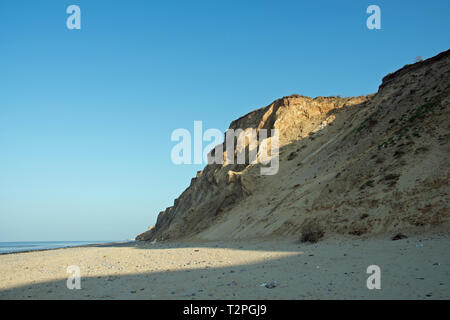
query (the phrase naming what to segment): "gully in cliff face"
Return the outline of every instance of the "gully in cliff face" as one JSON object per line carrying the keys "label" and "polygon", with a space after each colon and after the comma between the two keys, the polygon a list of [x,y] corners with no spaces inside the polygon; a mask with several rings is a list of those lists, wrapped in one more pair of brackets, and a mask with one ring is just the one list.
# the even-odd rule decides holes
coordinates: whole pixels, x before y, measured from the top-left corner
{"label": "gully in cliff face", "polygon": [[[177,165],[184,164],[201,164],[205,162],[208,164],[254,164],[259,163],[263,165],[260,171],[261,175],[274,175],[278,173],[279,165],[279,129],[273,129],[271,130],[250,128],[244,129],[227,129],[225,136],[225,143],[217,144],[222,138],[222,134],[220,130],[216,129],[208,129],[203,134],[202,125],[202,121],[194,121],[194,125],[193,144],[191,133],[186,129],[181,128],[174,130],[171,136],[171,141],[177,141],[171,152],[171,159],[173,163]],[[203,141],[212,141],[207,147],[203,148]],[[193,145],[193,157],[194,161],[192,163],[192,143]],[[271,163],[268,167],[263,166]]]}

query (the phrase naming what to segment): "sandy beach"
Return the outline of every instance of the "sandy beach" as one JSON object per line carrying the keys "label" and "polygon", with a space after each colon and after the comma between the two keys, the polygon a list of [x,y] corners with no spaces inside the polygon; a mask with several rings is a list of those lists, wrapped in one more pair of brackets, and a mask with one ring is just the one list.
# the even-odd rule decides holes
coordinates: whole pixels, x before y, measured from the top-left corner
{"label": "sandy beach", "polygon": [[[436,233],[412,236],[394,242],[386,236],[364,239],[352,237],[329,238],[316,244],[299,243],[294,239],[280,239],[198,243],[171,243],[153,244],[146,242],[93,246],[0,255],[0,299],[215,299],[450,299],[450,293],[450,234]],[[366,285],[368,265],[378,265],[381,270],[381,290],[369,290]],[[78,265],[81,271],[81,290],[69,290],[66,285],[68,275],[67,266]]]}

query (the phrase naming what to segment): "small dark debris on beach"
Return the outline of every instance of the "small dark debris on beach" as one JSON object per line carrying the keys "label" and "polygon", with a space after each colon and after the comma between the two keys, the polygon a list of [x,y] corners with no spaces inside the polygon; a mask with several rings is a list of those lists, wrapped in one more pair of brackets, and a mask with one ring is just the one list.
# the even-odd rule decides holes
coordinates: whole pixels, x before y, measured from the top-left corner
{"label": "small dark debris on beach", "polygon": [[394,241],[408,238],[407,236],[401,233],[396,234],[394,237],[392,237],[393,242]]}

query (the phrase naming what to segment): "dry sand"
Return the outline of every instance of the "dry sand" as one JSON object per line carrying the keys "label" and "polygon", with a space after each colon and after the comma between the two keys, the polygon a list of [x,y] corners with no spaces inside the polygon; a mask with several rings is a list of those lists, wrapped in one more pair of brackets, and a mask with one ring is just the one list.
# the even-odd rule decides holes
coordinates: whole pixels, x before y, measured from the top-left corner
{"label": "dry sand", "polygon": [[[386,236],[368,239],[342,237],[324,240],[316,244],[300,244],[293,239],[252,240],[228,242],[152,244],[143,242],[106,246],[83,247],[3,255],[0,256],[0,299],[450,299],[450,234],[436,232],[432,234],[411,236],[407,239],[392,241]],[[381,268],[381,290],[370,290],[366,288],[367,267],[374,264]],[[66,286],[67,277],[66,268],[71,265],[78,265],[81,270],[81,290],[69,290]],[[261,284],[276,281],[275,288],[267,288]]]}

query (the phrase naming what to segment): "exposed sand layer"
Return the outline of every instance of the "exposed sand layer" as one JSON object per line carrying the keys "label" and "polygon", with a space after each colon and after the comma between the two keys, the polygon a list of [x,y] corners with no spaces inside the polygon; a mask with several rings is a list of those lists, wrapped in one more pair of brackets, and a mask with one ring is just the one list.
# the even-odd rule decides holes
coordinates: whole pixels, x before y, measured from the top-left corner
{"label": "exposed sand layer", "polygon": [[[151,244],[147,242],[92,247],[83,247],[13,254],[0,256],[0,299],[450,299],[450,233],[435,233],[427,235],[417,235],[393,242],[387,236],[369,239],[348,237],[330,238],[316,244],[299,244],[295,239],[197,243]],[[66,268],[71,265],[78,265],[81,270],[81,290],[69,290],[66,286],[67,277]],[[368,265],[378,265],[381,269],[381,290],[369,290],[365,283],[369,276],[366,272]],[[261,284],[276,281],[275,288],[267,288]]]}

